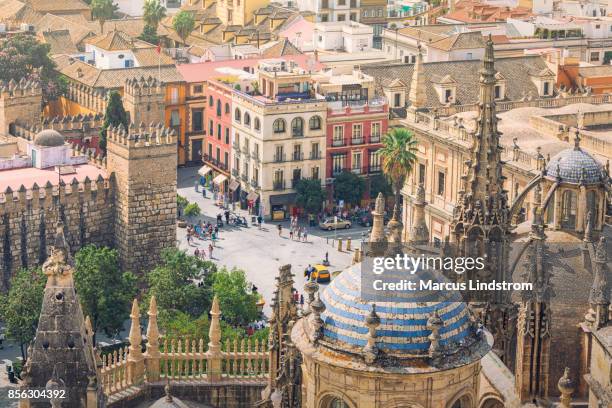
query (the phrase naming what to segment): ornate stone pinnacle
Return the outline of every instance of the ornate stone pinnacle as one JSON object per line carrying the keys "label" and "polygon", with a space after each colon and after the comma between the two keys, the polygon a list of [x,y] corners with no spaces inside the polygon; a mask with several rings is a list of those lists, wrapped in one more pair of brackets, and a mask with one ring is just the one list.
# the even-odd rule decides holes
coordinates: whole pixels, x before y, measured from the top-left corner
{"label": "ornate stone pinnacle", "polygon": [[379,214],[384,214],[384,202],[385,200],[383,195],[382,192],[379,192],[375,202],[375,207],[374,211]]}
{"label": "ornate stone pinnacle", "polygon": [[574,137],[574,150],[580,150],[580,140],[581,140],[580,136],[580,132],[578,128],[575,130]]}
{"label": "ornate stone pinnacle", "polygon": [[571,395],[574,391],[574,386],[573,382],[569,376],[570,370],[567,366],[564,371],[564,375],[560,378],[557,385],[559,390],[561,394],[560,399],[560,408],[570,408],[571,402]]}

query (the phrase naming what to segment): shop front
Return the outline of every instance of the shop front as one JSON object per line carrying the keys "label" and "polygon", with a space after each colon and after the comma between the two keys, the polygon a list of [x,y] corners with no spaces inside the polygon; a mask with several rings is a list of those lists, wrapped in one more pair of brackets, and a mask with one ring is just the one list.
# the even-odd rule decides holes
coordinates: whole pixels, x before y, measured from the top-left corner
{"label": "shop front", "polygon": [[199,181],[200,185],[205,186],[211,185],[210,184],[210,182],[212,178],[212,168],[207,165],[203,165],[198,171],[198,175],[200,176]]}
{"label": "shop front", "polygon": [[214,177],[212,181],[215,200],[218,206],[226,207],[229,203],[229,197],[228,178],[225,174],[219,173]]}
{"label": "shop front", "polygon": [[295,207],[295,200],[298,193],[286,193],[288,194],[271,195],[270,198],[271,219],[280,221],[288,218],[295,213],[297,214],[297,207]]}
{"label": "shop front", "polygon": [[240,184],[237,180],[231,179],[233,180],[230,180],[228,188],[229,188],[229,199],[233,206],[235,202],[239,201],[240,199]]}
{"label": "shop front", "polygon": [[249,213],[250,214],[255,215],[259,214],[259,195],[256,191],[252,191],[248,193],[246,198],[247,202],[247,206]]}

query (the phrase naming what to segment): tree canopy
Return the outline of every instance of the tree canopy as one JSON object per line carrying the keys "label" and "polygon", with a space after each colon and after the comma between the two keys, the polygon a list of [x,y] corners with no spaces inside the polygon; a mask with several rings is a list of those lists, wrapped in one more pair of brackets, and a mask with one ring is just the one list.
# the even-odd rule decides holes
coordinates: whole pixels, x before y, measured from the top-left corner
{"label": "tree canopy", "polygon": [[0,295],[0,316],[6,326],[6,336],[20,345],[22,356],[25,362],[27,358],[25,347],[28,343],[32,341],[35,335],[42,304],[44,289],[46,282],[46,277],[40,268],[33,269],[21,269],[11,280],[11,285],[8,293],[4,295]]}
{"label": "tree canopy", "polygon": [[[204,313],[208,313],[212,304],[212,277],[216,269],[214,263],[189,255],[184,251],[174,248],[162,251],[162,264],[155,268],[147,276],[148,289],[147,298],[155,295],[159,311],[160,319],[162,326],[179,313],[184,313],[193,318],[198,318]],[[203,280],[204,285],[197,285],[197,280]]]}
{"label": "tree canopy", "polygon": [[49,57],[50,45],[41,43],[33,36],[25,34],[12,35],[0,40],[0,80],[7,81],[13,80],[18,82],[22,79],[40,81],[42,87],[44,100],[46,101],[53,100],[66,92],[67,86],[67,82],[65,78],[57,73],[55,62]]}
{"label": "tree canopy", "polygon": [[334,184],[334,198],[337,200],[343,200],[347,203],[354,204],[359,204],[365,189],[365,183],[363,179],[357,175],[347,170],[345,170],[335,177]]}
{"label": "tree canopy", "polygon": [[157,29],[159,24],[166,15],[166,8],[162,6],[158,0],[145,0],[143,7],[143,18],[145,25],[154,28],[155,32]]}
{"label": "tree canopy", "polygon": [[137,279],[135,275],[129,272],[122,272],[119,263],[118,252],[114,249],[89,245],[80,249],[76,254],[75,259],[76,265],[74,279],[84,314],[90,316],[94,332],[104,331],[108,336],[113,336],[123,328],[123,322],[129,317],[131,303],[137,292]]}
{"label": "tree canopy", "polygon": [[388,179],[385,175],[381,174],[373,175],[369,180],[369,194],[370,198],[376,198],[380,192],[386,197],[393,195],[393,189]]}
{"label": "tree canopy", "polygon": [[406,178],[411,172],[416,161],[417,141],[412,132],[405,128],[392,128],[383,138],[383,146],[379,151],[382,161],[382,170],[391,181],[395,194],[395,203],[399,206],[400,192]]}
{"label": "tree canopy", "polygon": [[296,196],[296,204],[310,213],[316,213],[321,210],[322,204],[325,199],[325,193],[321,186],[320,180],[314,179],[300,179],[296,186],[297,195]]}
{"label": "tree canopy", "polygon": [[184,44],[186,44],[186,40],[195,27],[195,20],[193,14],[187,11],[183,10],[174,16],[172,23],[173,28],[179,36]]}
{"label": "tree canopy", "polygon": [[159,38],[156,31],[155,27],[146,24],[144,25],[142,33],[137,37],[141,40],[147,42],[151,44],[158,44],[159,42]]}
{"label": "tree canopy", "polygon": [[224,268],[215,273],[213,279],[213,293],[218,297],[224,320],[232,325],[242,325],[247,324],[257,319],[259,315],[257,308],[258,294],[254,293],[250,290],[250,285],[246,278],[244,271],[237,269],[228,270]]}
{"label": "tree canopy", "polygon": [[114,15],[115,9],[112,0],[91,0],[90,6],[93,18],[97,20],[100,24],[101,32],[104,33],[104,26],[105,22],[112,19]]}
{"label": "tree canopy", "polygon": [[109,94],[109,100],[105,112],[103,125],[100,131],[99,147],[105,152],[107,147],[107,131],[110,126],[116,127],[121,124],[127,131],[129,123],[128,115],[124,108],[121,97],[118,91],[112,90]]}

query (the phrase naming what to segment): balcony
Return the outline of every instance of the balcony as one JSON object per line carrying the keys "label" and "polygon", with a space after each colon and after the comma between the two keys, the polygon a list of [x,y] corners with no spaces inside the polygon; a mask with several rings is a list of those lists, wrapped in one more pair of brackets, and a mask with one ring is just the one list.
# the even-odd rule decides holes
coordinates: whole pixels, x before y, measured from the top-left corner
{"label": "balcony", "polygon": [[246,182],[244,183],[248,182],[248,176],[245,174],[241,174],[240,179],[244,182]]}
{"label": "balcony", "polygon": [[346,168],[334,168],[332,171],[332,175],[335,176],[336,176],[347,170]]}
{"label": "balcony", "polygon": [[319,151],[311,151],[309,156],[310,160],[317,160],[322,158],[321,152]]}
{"label": "balcony", "polygon": [[232,146],[234,150],[238,153],[242,152],[241,151],[241,149],[238,143],[234,143],[233,146]]}
{"label": "balcony", "polygon": [[258,181],[253,179],[250,182],[251,187],[255,189],[259,188]]}
{"label": "balcony", "polygon": [[202,158],[205,163],[209,164],[215,168],[215,169],[223,171],[228,171],[228,167],[227,164],[206,154],[204,154]]}
{"label": "balcony", "polygon": [[382,171],[381,166],[382,165],[370,165],[368,169],[368,173],[380,173]]}
{"label": "balcony", "polygon": [[304,156],[303,152],[294,152],[292,156],[292,161],[302,161],[304,157]]}
{"label": "balcony", "polygon": [[286,157],[284,153],[282,154],[275,154],[274,157],[274,162],[281,163],[279,162],[284,162],[286,161]]}
{"label": "balcony", "polygon": [[359,145],[364,143],[364,138],[362,137],[354,137],[352,138],[351,139],[351,145]]}
{"label": "balcony", "polygon": [[371,135],[370,138],[370,143],[380,143],[381,139],[381,136],[379,135]]}
{"label": "balcony", "polygon": [[277,191],[286,189],[285,188],[285,181],[283,180],[274,180],[273,183],[273,190]]}
{"label": "balcony", "polygon": [[299,183],[301,179],[292,179],[291,182],[291,188],[294,189],[296,188],[298,183]]}
{"label": "balcony", "polygon": [[232,176],[236,178],[238,178],[239,174],[238,170],[236,169],[232,169],[231,172]]}
{"label": "balcony", "polygon": [[332,146],[334,147],[345,146],[346,144],[345,140],[343,139],[336,139],[332,140]]}
{"label": "balcony", "polygon": [[359,174],[358,175],[363,173],[362,168],[360,167],[353,167],[355,168],[351,168],[351,172],[355,174]]}
{"label": "balcony", "polygon": [[260,160],[259,153],[257,152],[252,152],[251,154],[251,158],[257,162],[261,161]]}

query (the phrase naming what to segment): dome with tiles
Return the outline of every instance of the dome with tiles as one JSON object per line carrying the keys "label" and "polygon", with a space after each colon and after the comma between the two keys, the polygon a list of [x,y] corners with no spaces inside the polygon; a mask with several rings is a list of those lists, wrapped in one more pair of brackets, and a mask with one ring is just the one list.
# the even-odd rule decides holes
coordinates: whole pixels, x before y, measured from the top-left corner
{"label": "dome with tiles", "polygon": [[[397,291],[393,297],[386,293],[383,298],[379,300],[380,294],[362,292],[362,264],[356,264],[340,273],[321,294],[320,298],[325,305],[325,310],[321,316],[324,323],[323,330],[323,341],[334,349],[351,353],[358,353],[367,345],[368,329],[366,321],[371,312],[373,303],[381,324],[376,328],[377,348],[387,356],[400,359],[427,356],[431,345],[429,324],[432,318],[439,322],[439,344],[441,353],[447,357],[454,354],[462,354],[462,365],[479,358],[491,349],[479,333],[470,318],[468,308],[458,292],[446,291]],[[418,272],[413,275],[402,276],[401,279],[418,281],[430,279],[427,274]],[[371,273],[365,273],[363,280],[364,288],[371,287]]]}
{"label": "dome with tiles", "polygon": [[34,139],[35,146],[48,147],[52,147],[63,146],[65,142],[64,137],[60,133],[55,130],[51,129],[46,129],[37,133]]}
{"label": "dome with tiles", "polygon": [[549,178],[555,179],[560,178],[562,182],[580,184],[580,183],[591,184],[595,184],[601,182],[603,166],[592,156],[578,146],[571,149],[563,150],[552,158],[546,166],[546,173]]}

